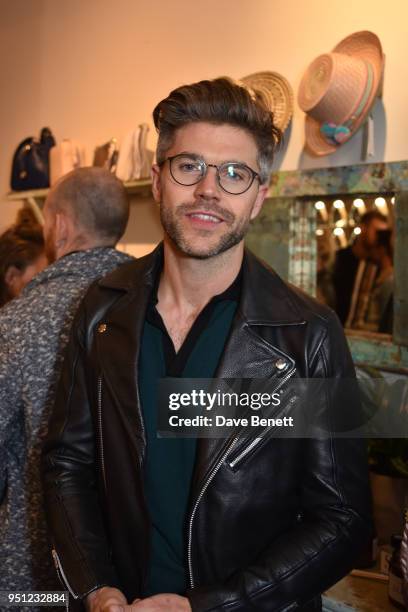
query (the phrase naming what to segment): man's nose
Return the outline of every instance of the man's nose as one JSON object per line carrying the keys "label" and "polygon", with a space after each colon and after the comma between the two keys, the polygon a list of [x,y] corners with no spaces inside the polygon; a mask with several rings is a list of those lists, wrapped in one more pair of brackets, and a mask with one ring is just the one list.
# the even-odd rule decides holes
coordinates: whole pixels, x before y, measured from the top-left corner
{"label": "man's nose", "polygon": [[196,184],[195,193],[195,197],[214,198],[219,198],[221,189],[218,182],[217,171],[216,167],[208,166],[207,171],[204,177]]}

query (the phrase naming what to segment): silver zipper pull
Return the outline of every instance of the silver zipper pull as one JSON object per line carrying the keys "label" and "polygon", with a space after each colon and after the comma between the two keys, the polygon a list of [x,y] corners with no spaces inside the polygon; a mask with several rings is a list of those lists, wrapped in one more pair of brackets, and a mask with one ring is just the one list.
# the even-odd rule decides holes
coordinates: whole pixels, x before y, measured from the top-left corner
{"label": "silver zipper pull", "polygon": [[60,578],[74,599],[78,599],[79,595],[75,594],[70,585],[68,581],[62,568],[62,566],[58,555],[55,549],[52,549],[52,555],[54,562],[55,565]]}
{"label": "silver zipper pull", "polygon": [[280,359],[277,359],[274,365],[275,365],[276,369],[280,370],[280,371],[284,370],[287,367],[288,363],[282,358],[278,358]]}

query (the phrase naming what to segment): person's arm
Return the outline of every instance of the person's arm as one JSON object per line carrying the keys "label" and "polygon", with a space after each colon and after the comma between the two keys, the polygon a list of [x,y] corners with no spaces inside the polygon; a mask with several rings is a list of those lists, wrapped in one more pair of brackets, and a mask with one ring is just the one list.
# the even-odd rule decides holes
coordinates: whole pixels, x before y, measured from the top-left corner
{"label": "person's arm", "polygon": [[43,448],[43,472],[46,514],[54,548],[53,555],[60,577],[74,598],[82,598],[92,591],[102,586],[119,587],[118,580],[109,555],[109,545],[105,533],[97,490],[95,463],[95,442],[86,364],[86,342],[82,306],[74,321],[52,415],[50,420],[48,435]]}
{"label": "person's arm", "polygon": [[[261,612],[297,610],[344,576],[352,569],[353,563],[361,548],[368,539],[371,528],[371,514],[367,459],[365,447],[361,440],[330,437],[326,439],[304,439],[303,472],[300,494],[302,516],[294,527],[272,542],[265,541],[265,550],[250,566],[236,572],[223,583],[196,587],[187,593],[193,612],[212,612],[226,610],[245,612],[252,609]],[[338,403],[337,398],[345,397],[342,385],[345,379],[354,378],[354,369],[344,336],[337,319],[333,317],[326,336],[322,340],[311,366],[311,376],[330,379],[330,396],[325,409],[331,411],[343,410],[347,407]],[[359,399],[355,398],[354,409],[359,410]],[[287,440],[288,447],[293,440]]]}
{"label": "person's arm", "polygon": [[[20,366],[16,357],[16,352],[11,349],[8,340],[0,333],[0,506],[6,493],[7,485],[7,454],[8,448],[11,443],[16,444],[15,434],[18,436],[18,428],[24,430],[24,413],[21,398],[22,382]],[[18,452],[18,449],[14,448],[14,452]]]}

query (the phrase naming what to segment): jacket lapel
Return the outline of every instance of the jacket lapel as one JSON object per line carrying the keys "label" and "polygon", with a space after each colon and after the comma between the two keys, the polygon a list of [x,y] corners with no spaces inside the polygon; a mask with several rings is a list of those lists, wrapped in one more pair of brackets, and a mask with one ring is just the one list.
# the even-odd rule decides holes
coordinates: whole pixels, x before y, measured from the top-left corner
{"label": "jacket lapel", "polygon": [[[96,329],[99,356],[105,383],[115,398],[125,427],[138,447],[139,457],[145,447],[144,431],[140,427],[142,420],[138,383],[138,366],[141,338],[147,305],[156,277],[162,267],[163,253],[162,244],[153,253],[121,268],[98,282],[101,287],[122,292],[122,296],[109,311],[106,319],[100,321]],[[246,251],[243,263],[243,275],[240,301],[224,351],[216,373],[216,378],[261,378],[284,377],[294,365],[293,359],[271,344],[262,335],[262,328],[272,326],[302,325],[304,321],[291,299],[285,284],[274,272],[250,253]],[[232,441],[231,437],[226,439],[199,439],[192,489],[193,500],[197,495],[204,480],[217,464]],[[98,327],[105,330],[99,334]],[[102,322],[107,327],[99,327]]]}
{"label": "jacket lapel", "polygon": [[[259,262],[253,254],[247,251],[243,263],[243,277],[240,302],[224,352],[216,373],[216,378],[242,378],[257,379],[283,378],[295,368],[294,360],[288,355],[262,337],[262,328],[271,326],[302,325],[304,321],[295,305],[291,301],[286,286],[272,269],[266,268],[264,263]],[[231,444],[236,432],[232,432],[231,436],[225,439],[203,438],[198,440],[196,461],[192,487],[192,499],[196,499],[204,482],[212,472]]]}

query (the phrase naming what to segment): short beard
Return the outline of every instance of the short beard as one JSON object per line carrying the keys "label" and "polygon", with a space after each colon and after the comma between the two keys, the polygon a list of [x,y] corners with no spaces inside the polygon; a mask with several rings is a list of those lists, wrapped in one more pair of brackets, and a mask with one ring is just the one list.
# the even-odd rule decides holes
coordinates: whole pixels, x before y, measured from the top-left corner
{"label": "short beard", "polygon": [[[211,258],[227,251],[242,241],[248,230],[250,221],[250,217],[241,220],[238,226],[232,229],[221,237],[218,243],[208,250],[203,251],[199,251],[187,242],[184,236],[181,226],[176,217],[176,214],[185,214],[192,210],[196,209],[196,205],[183,204],[179,206],[175,214],[164,209],[163,205],[160,206],[160,214],[161,222],[165,232],[177,248],[184,254],[195,259],[203,260]],[[215,206],[205,208],[201,206],[202,210],[209,213],[217,213],[221,214],[225,222],[233,223],[235,216],[219,207]],[[202,230],[201,234],[204,238],[207,234],[207,230]]]}

